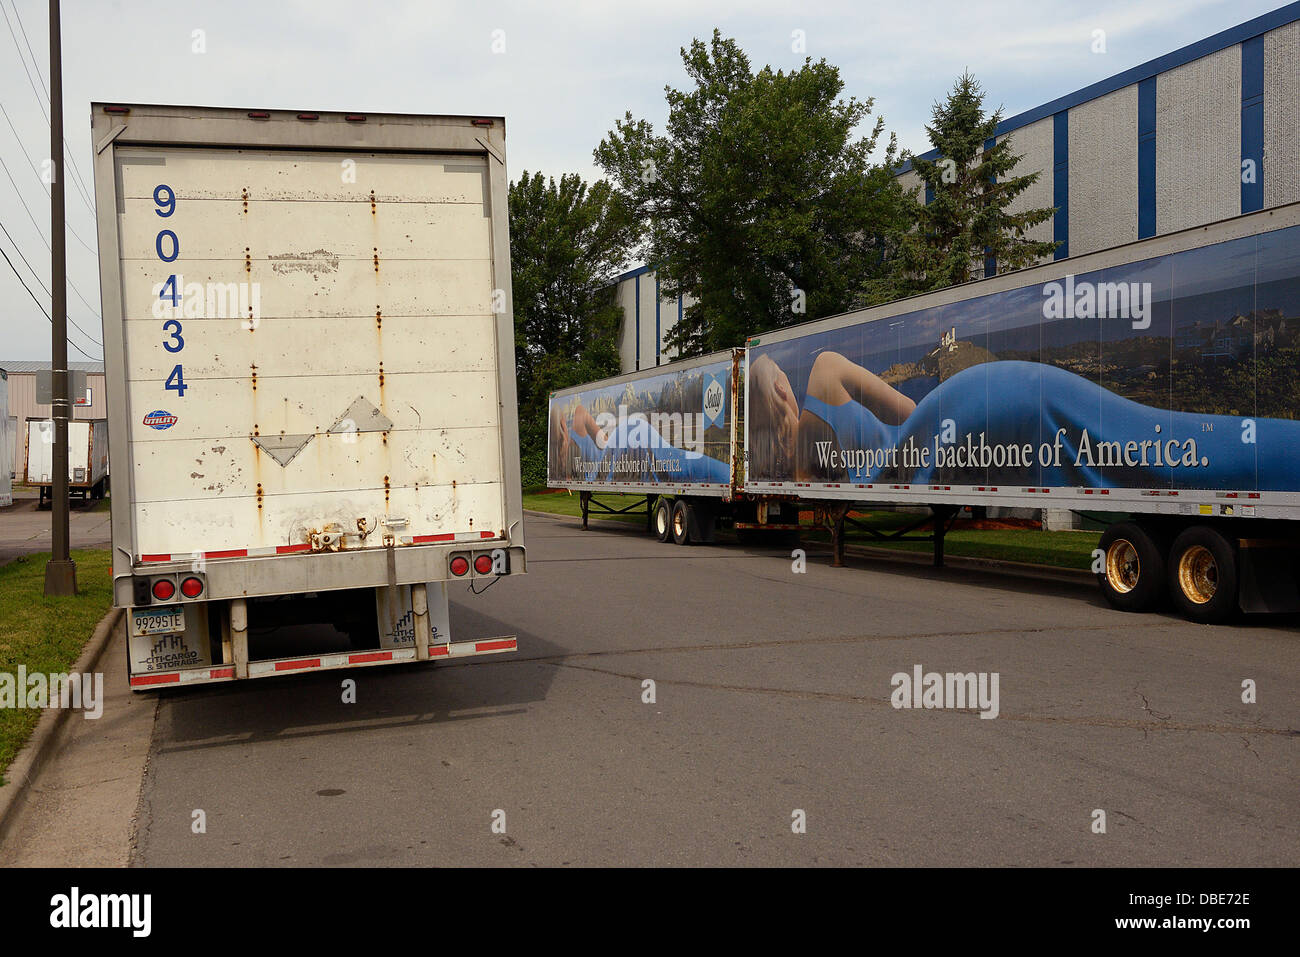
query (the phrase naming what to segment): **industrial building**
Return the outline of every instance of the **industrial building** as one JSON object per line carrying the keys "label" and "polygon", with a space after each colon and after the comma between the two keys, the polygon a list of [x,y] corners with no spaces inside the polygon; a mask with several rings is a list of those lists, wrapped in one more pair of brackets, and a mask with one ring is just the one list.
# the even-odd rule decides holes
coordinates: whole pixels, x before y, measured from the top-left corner
{"label": "industrial building", "polygon": [[[1300,2],[1296,2],[1001,121],[995,139],[1012,138],[1014,152],[1023,157],[1013,175],[1039,171],[1040,179],[1017,198],[1020,208],[1055,207],[1055,216],[1028,233],[1030,239],[1058,241],[1056,258],[1065,258],[1300,200]],[[663,338],[690,299],[661,300],[653,271],[643,266],[617,279],[624,317],[619,346],[624,373],[671,360],[662,349]],[[918,199],[927,199],[923,184],[908,162],[897,173],[904,187],[918,187]],[[996,271],[996,263],[989,262],[984,271]],[[936,159],[937,150],[921,156]]]}
{"label": "industrial building", "polygon": [[[51,368],[48,360],[0,360],[0,369],[6,370],[8,381],[8,414],[11,427],[8,433],[11,446],[10,467],[21,475],[23,456],[23,443],[26,430],[23,424],[29,418],[48,418],[51,413],[50,405],[36,402],[36,371]],[[69,361],[69,370],[86,372],[86,391],[84,395],[74,397],[73,419],[94,419],[107,418],[107,404],[105,392],[104,362]]]}

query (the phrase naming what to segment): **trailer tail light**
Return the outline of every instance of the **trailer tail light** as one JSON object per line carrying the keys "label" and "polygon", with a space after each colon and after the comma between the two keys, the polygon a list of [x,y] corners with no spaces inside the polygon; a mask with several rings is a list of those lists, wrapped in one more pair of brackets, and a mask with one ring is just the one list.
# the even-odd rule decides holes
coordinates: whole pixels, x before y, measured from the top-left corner
{"label": "trailer tail light", "polygon": [[176,591],[175,584],[169,579],[162,578],[154,581],[151,589],[154,598],[159,601],[168,601],[174,596]]}
{"label": "trailer tail light", "polygon": [[204,584],[198,577],[188,577],[181,581],[180,589],[183,596],[187,598],[192,599],[199,597],[204,592]]}
{"label": "trailer tail light", "polygon": [[475,569],[479,574],[486,575],[491,573],[493,569],[493,560],[490,554],[486,553],[480,553],[474,560],[474,565]]}
{"label": "trailer tail light", "polygon": [[131,111],[128,107],[120,106],[109,106],[107,105],[103,107],[103,112],[111,114],[127,114]]}
{"label": "trailer tail light", "polygon": [[263,120],[270,119],[270,113],[267,111],[251,111],[247,114],[249,118]]}
{"label": "trailer tail light", "polygon": [[450,560],[449,567],[452,575],[456,577],[463,577],[470,571],[470,564],[467,558],[462,555],[457,555]]}
{"label": "trailer tail light", "polygon": [[319,115],[314,113],[298,113],[297,118],[302,121],[315,121],[319,119]]}
{"label": "trailer tail light", "polygon": [[348,122],[365,122],[367,118],[364,114],[346,114],[344,119]]}
{"label": "trailer tail light", "polygon": [[490,127],[494,125],[494,121],[489,118],[477,118],[471,120],[472,125],[480,127]]}

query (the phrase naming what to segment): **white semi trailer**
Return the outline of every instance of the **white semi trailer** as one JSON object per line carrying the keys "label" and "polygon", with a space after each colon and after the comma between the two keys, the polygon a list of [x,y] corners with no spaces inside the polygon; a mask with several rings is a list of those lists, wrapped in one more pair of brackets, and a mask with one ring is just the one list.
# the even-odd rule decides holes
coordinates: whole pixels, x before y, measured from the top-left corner
{"label": "white semi trailer", "polygon": [[12,460],[14,445],[14,437],[10,434],[14,426],[8,412],[8,377],[5,369],[0,369],[0,507],[12,505],[12,483],[14,466]]}
{"label": "white semi trailer", "polygon": [[[504,128],[501,117],[393,115],[94,104],[92,118],[111,459],[114,597],[127,612],[132,689],[513,651],[514,636],[451,640],[447,588],[525,572],[515,397]],[[350,646],[287,656],[273,643],[252,641],[263,627],[322,622],[348,634]]]}
{"label": "white semi trailer", "polygon": [[[68,422],[68,495],[80,497],[84,501],[103,498],[109,483],[108,425],[106,419],[75,419]],[[54,449],[54,422],[50,419],[30,418],[26,420],[24,482],[39,489],[39,507],[45,507],[53,499]]]}

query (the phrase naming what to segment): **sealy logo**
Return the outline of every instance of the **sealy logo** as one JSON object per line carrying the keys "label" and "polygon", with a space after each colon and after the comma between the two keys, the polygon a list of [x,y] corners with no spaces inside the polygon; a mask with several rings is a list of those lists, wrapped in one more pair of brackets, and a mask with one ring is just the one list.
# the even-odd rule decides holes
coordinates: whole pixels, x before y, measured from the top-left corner
{"label": "sealy logo", "polygon": [[142,420],[144,425],[159,430],[164,430],[171,427],[177,423],[178,417],[166,411],[160,410],[156,410],[146,415]]}
{"label": "sealy logo", "polygon": [[717,424],[724,408],[724,388],[717,378],[710,377],[709,382],[704,391],[703,400],[703,412],[707,424]]}

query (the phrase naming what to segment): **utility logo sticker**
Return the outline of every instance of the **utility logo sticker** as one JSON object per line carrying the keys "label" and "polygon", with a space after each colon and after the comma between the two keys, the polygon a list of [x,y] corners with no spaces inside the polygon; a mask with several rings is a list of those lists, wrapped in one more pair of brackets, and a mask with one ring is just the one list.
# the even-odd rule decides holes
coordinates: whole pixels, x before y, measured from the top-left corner
{"label": "utility logo sticker", "polygon": [[146,415],[143,419],[143,424],[157,430],[164,430],[171,427],[177,423],[178,417],[166,411],[160,410],[156,410]]}

